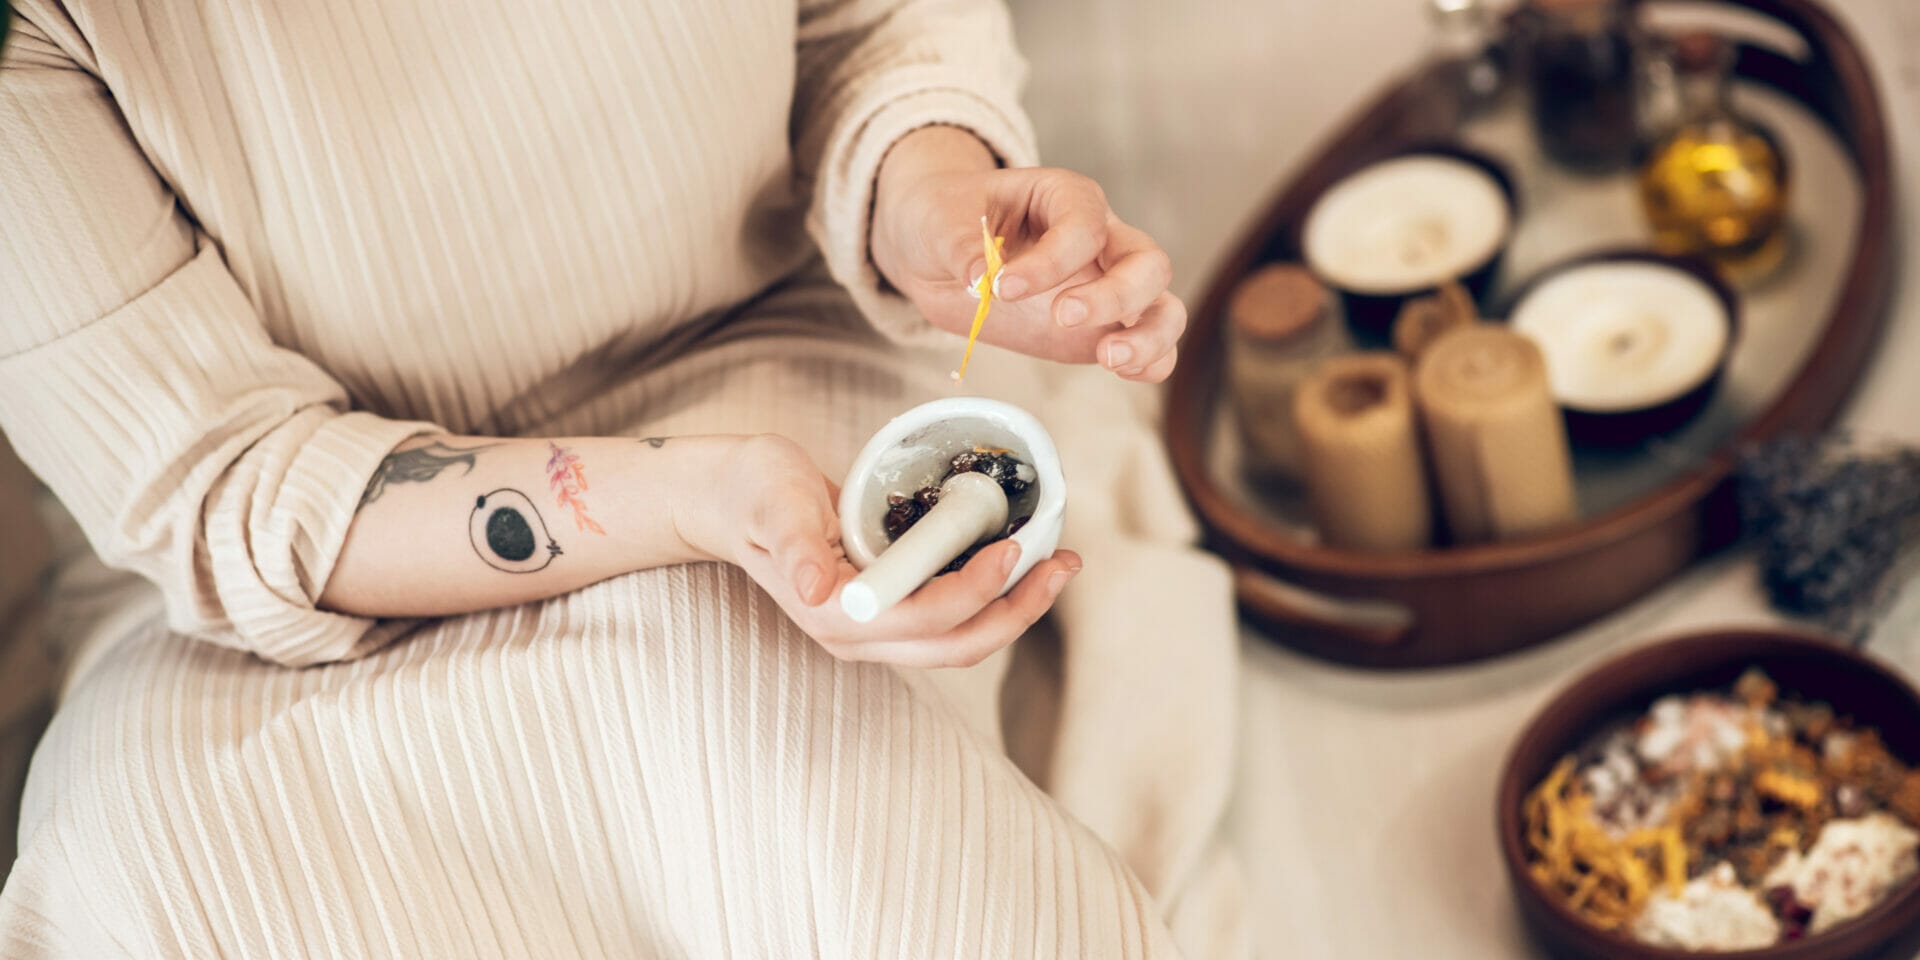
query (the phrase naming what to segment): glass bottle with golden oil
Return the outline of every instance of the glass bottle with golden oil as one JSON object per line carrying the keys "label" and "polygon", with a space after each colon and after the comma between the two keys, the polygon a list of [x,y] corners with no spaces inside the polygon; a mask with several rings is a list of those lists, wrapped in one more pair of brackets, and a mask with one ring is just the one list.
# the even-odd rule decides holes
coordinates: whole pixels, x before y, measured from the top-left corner
{"label": "glass bottle with golden oil", "polygon": [[1678,124],[1653,147],[1639,175],[1642,204],[1652,229],[1654,246],[1665,253],[1706,256],[1720,264],[1737,280],[1755,279],[1776,267],[1784,254],[1788,181],[1784,155],[1770,132],[1734,111],[1729,101],[1733,49],[1719,36],[1697,31],[1676,38],[1671,49],[1679,102]]}

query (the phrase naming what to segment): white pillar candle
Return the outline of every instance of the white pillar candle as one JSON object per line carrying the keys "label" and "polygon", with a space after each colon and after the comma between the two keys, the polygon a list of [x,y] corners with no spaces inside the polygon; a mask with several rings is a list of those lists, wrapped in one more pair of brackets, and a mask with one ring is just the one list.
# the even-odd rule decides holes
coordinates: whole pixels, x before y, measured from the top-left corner
{"label": "white pillar candle", "polygon": [[1502,326],[1482,325],[1454,330],[1442,336],[1425,351],[1414,374],[1414,390],[1447,527],[1457,544],[1521,538],[1568,525],[1578,517],[1569,446],[1561,413],[1553,402],[1541,350],[1524,336]]}
{"label": "white pillar candle", "polygon": [[1514,329],[1537,343],[1544,355],[1555,401],[1572,411],[1599,414],[1625,413],[1660,406],[1689,393],[1714,375],[1731,343],[1731,319],[1714,288],[1687,271],[1656,262],[1619,260],[1572,267],[1542,282],[1517,305],[1510,320]]}
{"label": "white pillar candle", "polygon": [[927,582],[967,549],[1006,528],[1009,510],[1007,498],[999,483],[982,473],[968,472],[954,475],[943,483],[938,502],[841,591],[842,610],[856,622],[867,623]]}

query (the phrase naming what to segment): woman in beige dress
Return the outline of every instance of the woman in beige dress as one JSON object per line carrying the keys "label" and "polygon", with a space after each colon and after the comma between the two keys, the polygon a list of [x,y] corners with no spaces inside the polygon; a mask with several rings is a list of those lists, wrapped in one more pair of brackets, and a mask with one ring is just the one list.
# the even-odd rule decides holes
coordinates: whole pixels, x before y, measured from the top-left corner
{"label": "woman in beige dress", "polygon": [[[1230,936],[1229,881],[1213,839],[1227,783],[1231,654],[1217,570],[1184,549],[1182,521],[1134,522],[1170,505],[1162,469],[1125,401],[995,352],[1006,394],[1101,447],[1078,460],[1071,551],[1045,559],[1004,599],[993,593],[1019,547],[995,545],[866,627],[840,616],[835,594],[853,572],[837,549],[831,482],[885,417],[941,392],[981,265],[979,215],[1007,234],[1010,257],[985,339],[1015,352],[1153,383],[1170,372],[1185,319],[1162,252],[1080,175],[1036,167],[1004,10],[977,2],[504,3],[25,0],[0,66],[0,425],[108,564],[150,581],[165,613],[71,642],[63,704],[34,758],[14,867],[0,902],[0,955],[37,956],[1159,956]],[[1064,603],[1064,678],[1003,702],[994,670],[920,671],[990,661],[1051,607],[1085,565]],[[1038,742],[1021,772],[1002,751],[1001,716]],[[1101,672],[1146,683],[1119,693],[1084,684]]]}

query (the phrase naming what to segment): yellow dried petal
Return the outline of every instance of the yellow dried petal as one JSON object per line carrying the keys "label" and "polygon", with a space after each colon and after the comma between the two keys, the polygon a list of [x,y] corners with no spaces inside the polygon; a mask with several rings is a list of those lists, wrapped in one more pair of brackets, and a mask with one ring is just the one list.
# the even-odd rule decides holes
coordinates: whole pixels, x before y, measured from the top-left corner
{"label": "yellow dried petal", "polygon": [[1003,264],[1004,237],[993,236],[988,225],[987,219],[984,215],[980,218],[986,267],[976,287],[979,302],[970,330],[962,362],[952,376],[956,382],[963,381],[975,344],[991,306],[993,284],[999,273]]}
{"label": "yellow dried petal", "polygon": [[1668,826],[1663,832],[1663,857],[1668,894],[1678,899],[1686,882],[1687,866],[1687,855],[1683,839],[1678,827]]}

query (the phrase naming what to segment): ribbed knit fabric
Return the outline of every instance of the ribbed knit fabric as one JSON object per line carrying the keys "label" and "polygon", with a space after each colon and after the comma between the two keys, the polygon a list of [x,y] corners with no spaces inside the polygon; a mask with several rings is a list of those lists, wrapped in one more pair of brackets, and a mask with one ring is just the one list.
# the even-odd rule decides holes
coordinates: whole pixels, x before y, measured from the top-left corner
{"label": "ribbed knit fabric", "polygon": [[[1168,562],[1115,572],[1194,598],[1174,621],[1205,636],[1176,638],[1173,721],[1126,716],[1075,663],[1115,653],[1070,643],[1051,788],[1079,793],[1118,853],[1041,792],[1001,753],[996,722],[940,692],[949,681],[837,663],[800,635],[738,570],[708,565],[632,574],[541,604],[425,624],[375,623],[315,610],[366,479],[393,444],[422,431],[577,435],[769,430],[795,437],[834,475],[885,417],[944,388],[938,362],[913,362],[899,344],[943,338],[879,286],[864,247],[873,180],[887,146],[928,122],[971,128],[1009,164],[1033,162],[1004,10],[973,2],[706,3],[586,2],[539,7],[470,0],[212,3],[27,0],[0,69],[0,426],[110,564],[140,573],[164,596],[168,624],[96,641],[37,755],[21,827],[21,856],[0,899],[0,956],[1143,956],[1171,950],[1160,908],[1221,871],[1213,844],[1231,763],[1231,632],[1223,578],[1167,534],[1135,547]],[[1177,782],[1086,743],[1129,725],[1182,732]]]}

